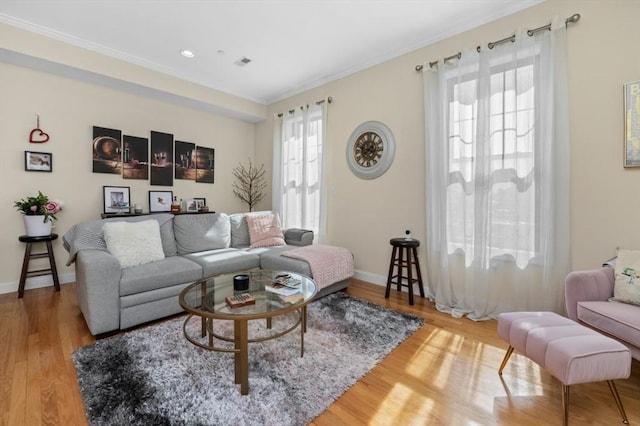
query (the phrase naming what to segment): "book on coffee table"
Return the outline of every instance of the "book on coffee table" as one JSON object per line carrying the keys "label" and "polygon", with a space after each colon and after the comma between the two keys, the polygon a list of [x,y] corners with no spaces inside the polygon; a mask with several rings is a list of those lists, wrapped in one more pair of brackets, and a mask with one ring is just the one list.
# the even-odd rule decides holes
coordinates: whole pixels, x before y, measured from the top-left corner
{"label": "book on coffee table", "polygon": [[275,283],[265,285],[265,290],[282,296],[289,296],[300,292],[301,290],[298,288],[294,288],[286,286],[282,284]]}
{"label": "book on coffee table", "polygon": [[275,283],[283,285],[287,287],[293,288],[297,288],[300,287],[301,283],[300,279],[293,278],[289,276],[279,276],[275,278]]}

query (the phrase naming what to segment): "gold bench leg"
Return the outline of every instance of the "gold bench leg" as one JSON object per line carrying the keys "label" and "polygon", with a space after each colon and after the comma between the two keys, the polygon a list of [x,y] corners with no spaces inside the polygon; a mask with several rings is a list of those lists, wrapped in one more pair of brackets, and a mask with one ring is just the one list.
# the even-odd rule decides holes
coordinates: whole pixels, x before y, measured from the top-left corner
{"label": "gold bench leg", "polygon": [[502,375],[503,370],[507,363],[514,350],[514,347],[510,345],[508,348],[504,358],[499,369],[498,374],[501,375]]}
{"label": "gold bench leg", "polygon": [[568,421],[569,399],[569,385],[562,384],[562,397],[563,419],[563,426],[567,426],[568,425]]}
{"label": "gold bench leg", "polygon": [[[629,424],[628,420],[614,382],[612,380],[608,380],[607,383],[608,384],[617,406],[621,416],[624,424]],[[566,426],[568,425],[569,395],[569,385],[562,384],[562,396],[563,418],[563,425]]]}
{"label": "gold bench leg", "polygon": [[617,389],[613,380],[608,380],[607,382],[618,408],[623,420],[624,425],[629,423],[625,412],[623,407],[622,402],[617,391]]}

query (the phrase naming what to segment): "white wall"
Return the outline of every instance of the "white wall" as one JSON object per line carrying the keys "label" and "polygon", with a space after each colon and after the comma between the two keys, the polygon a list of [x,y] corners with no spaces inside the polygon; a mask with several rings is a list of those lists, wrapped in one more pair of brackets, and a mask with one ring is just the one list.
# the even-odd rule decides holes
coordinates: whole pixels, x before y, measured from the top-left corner
{"label": "white wall", "polygon": [[[269,113],[277,113],[330,95],[335,101],[329,106],[328,131],[329,187],[336,190],[329,198],[329,242],[348,247],[353,251],[360,276],[378,282],[386,281],[390,252],[389,239],[401,235],[408,227],[416,238],[425,241],[424,128],[423,86],[421,75],[414,70],[415,65],[509,36],[517,28],[533,28],[547,24],[554,15],[564,18],[580,12],[582,19],[568,30],[572,165],[571,178],[571,224],[573,264],[574,269],[594,268],[615,254],[616,246],[640,248],[640,221],[637,213],[640,206],[640,169],[622,169],[623,141],[622,87],[625,82],[640,80],[640,57],[636,54],[640,31],[637,20],[640,15],[640,2],[631,0],[572,1],[548,0],[539,5],[429,46],[270,106]],[[396,157],[390,169],[380,178],[370,181],[358,179],[349,171],[345,157],[346,144],[353,128],[368,120],[382,121],[390,127],[396,138]],[[264,148],[271,145],[272,119],[257,125],[256,152],[265,155],[261,161],[271,164],[271,151]],[[425,264],[424,251],[420,249],[421,263]]]}
{"label": "white wall", "polygon": [[[232,195],[233,177],[231,171],[240,162],[246,163],[254,150],[254,123],[239,120],[129,94],[119,91],[9,64],[0,62],[0,143],[3,161],[0,194],[0,293],[17,290],[24,247],[17,238],[24,233],[22,217],[13,207],[15,201],[41,191],[52,198],[62,200],[66,205],[59,215],[55,230],[61,237],[73,224],[86,220],[99,218],[103,208],[103,186],[130,186],[132,203],[141,203],[148,212],[148,190],[171,190],[180,198],[205,197],[212,210],[230,213],[247,210],[245,206]],[[122,130],[123,134],[149,138],[151,130],[172,133],[176,139],[215,149],[215,184],[208,184],[191,181],[175,180],[172,187],[149,186],[149,181],[124,179],[118,175],[92,173],[92,129],[94,125]],[[53,172],[49,173],[24,171],[24,150],[49,152],[53,153]],[[53,243],[61,281],[70,281],[73,277],[73,268],[65,266],[67,256],[60,239]],[[36,127],[36,114],[40,114],[40,128],[51,136],[50,142],[31,145],[28,140],[30,130]],[[27,288],[52,284],[51,276],[29,278]],[[32,261],[31,270],[47,264],[46,260]],[[78,58],[83,59],[84,52],[77,50]]]}

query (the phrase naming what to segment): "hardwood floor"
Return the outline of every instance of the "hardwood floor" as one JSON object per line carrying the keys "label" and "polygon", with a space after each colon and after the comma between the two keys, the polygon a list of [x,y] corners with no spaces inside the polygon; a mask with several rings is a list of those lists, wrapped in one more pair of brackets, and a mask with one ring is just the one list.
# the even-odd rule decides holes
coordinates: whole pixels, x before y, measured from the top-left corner
{"label": "hardwood floor", "polygon": [[[408,339],[311,423],[316,426],[357,425],[561,425],[561,387],[559,382],[526,358],[514,353],[501,378],[496,373],[507,346],[497,337],[495,321],[475,322],[465,319],[456,319],[436,311],[431,302],[416,297],[415,306],[409,307],[406,294],[392,293],[390,299],[384,300],[384,288],[354,280],[347,293],[395,309],[411,313],[426,318],[426,324]],[[51,288],[28,290],[22,300],[15,293],[0,295],[0,425],[82,425],[87,424],[71,357],[75,349],[93,342],[77,305],[74,284],[66,284],[58,294]],[[570,425],[611,425],[622,423],[606,382],[571,386]],[[640,424],[640,363],[634,361],[631,378],[616,383],[631,424]]]}

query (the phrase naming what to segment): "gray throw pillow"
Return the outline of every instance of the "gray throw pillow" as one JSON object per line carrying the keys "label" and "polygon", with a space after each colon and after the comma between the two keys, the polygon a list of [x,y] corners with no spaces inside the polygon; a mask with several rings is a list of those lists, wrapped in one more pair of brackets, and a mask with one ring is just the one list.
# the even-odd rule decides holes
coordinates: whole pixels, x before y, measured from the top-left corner
{"label": "gray throw pillow", "polygon": [[231,232],[229,216],[223,213],[193,214],[176,215],[174,219],[174,232],[176,240],[178,253],[183,254],[216,249],[229,248],[231,240]]}

